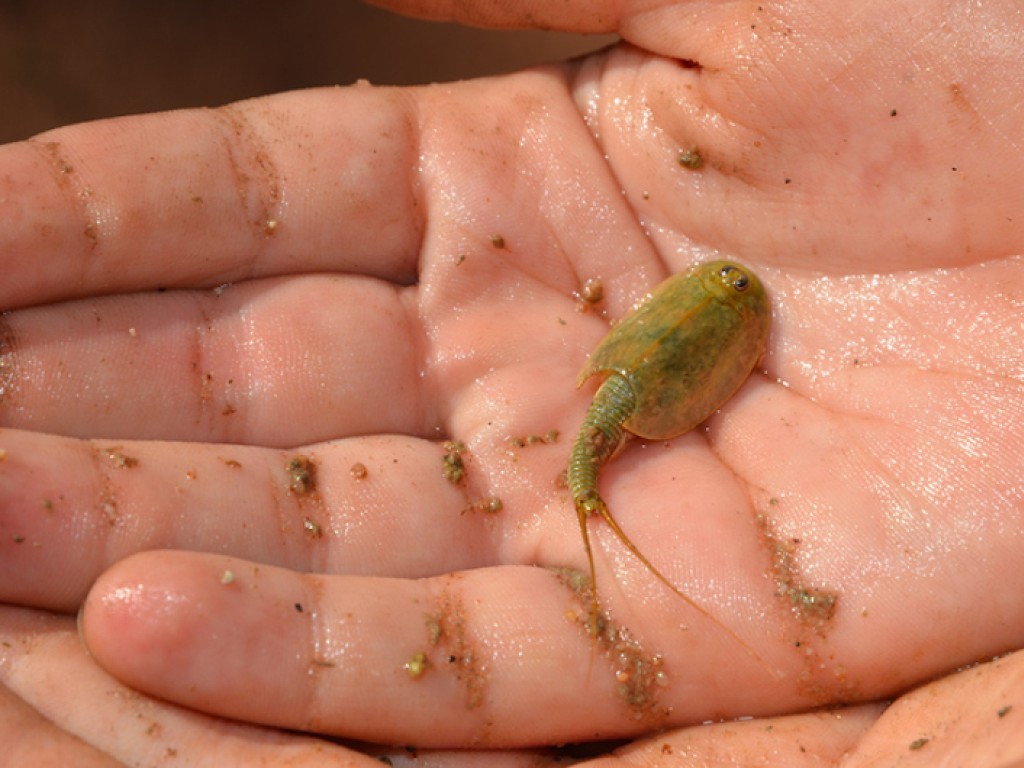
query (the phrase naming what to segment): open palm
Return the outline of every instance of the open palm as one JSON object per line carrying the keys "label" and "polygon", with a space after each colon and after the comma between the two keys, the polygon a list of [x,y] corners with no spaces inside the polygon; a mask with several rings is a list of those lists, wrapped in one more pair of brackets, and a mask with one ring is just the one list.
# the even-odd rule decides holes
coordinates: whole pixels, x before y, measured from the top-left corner
{"label": "open palm", "polygon": [[[342,89],[286,94],[210,112],[183,112],[70,128],[1,150],[2,306],[0,410],[0,600],[37,609],[73,612],[85,601],[83,636],[99,665],[138,690],[218,716],[375,742],[437,747],[515,747],[624,736],[715,718],[775,714],[892,695],[932,676],[1019,646],[1024,633],[1020,464],[1024,359],[1018,343],[1024,300],[1023,221],[1013,192],[1022,173],[1017,88],[1023,79],[1007,19],[952,19],[953,10],[887,3],[818,15],[797,2],[717,11],[678,2],[610,23],[630,42],[579,62],[490,80],[412,90]],[[653,564],[720,622],[718,626],[657,582],[597,520],[592,523],[599,596],[610,630],[596,641],[585,632],[584,550],[561,472],[593,387],[575,390],[575,376],[610,324],[664,276],[721,253],[757,271],[773,300],[773,331],[764,365],[706,426],[666,443],[633,442],[601,475],[602,493],[625,530]],[[933,31],[949,27],[978,38],[951,51]],[[604,293],[596,304],[580,298],[598,280]],[[442,470],[460,452],[464,478]]]}

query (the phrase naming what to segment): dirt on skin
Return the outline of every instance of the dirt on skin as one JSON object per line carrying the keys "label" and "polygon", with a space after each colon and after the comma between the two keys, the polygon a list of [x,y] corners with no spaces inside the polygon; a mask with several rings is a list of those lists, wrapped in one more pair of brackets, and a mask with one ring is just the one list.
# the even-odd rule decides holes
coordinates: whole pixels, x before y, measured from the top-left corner
{"label": "dirt on skin", "polygon": [[801,542],[799,538],[781,538],[775,532],[766,514],[758,514],[756,521],[771,556],[770,575],[775,586],[775,594],[802,629],[791,642],[802,659],[803,669],[798,678],[804,694],[823,702],[852,701],[859,699],[856,689],[848,682],[846,668],[837,663],[824,642],[831,628],[840,599],[839,593],[824,586],[811,584],[804,580],[799,570],[796,556]]}
{"label": "dirt on skin", "polygon": [[509,440],[510,444],[515,448],[519,448],[541,444],[551,444],[556,442],[561,434],[557,429],[552,429],[547,431],[544,435],[534,434],[530,434],[523,437],[514,437]]}
{"label": "dirt on skin", "polygon": [[426,653],[422,651],[417,651],[403,666],[403,667],[411,679],[419,679],[428,669],[430,665]]}
{"label": "dirt on skin", "polygon": [[[323,514],[322,501],[318,492],[318,465],[314,459],[301,453],[289,459],[285,467],[288,478],[288,492],[303,506],[310,502],[319,512]],[[318,540],[324,537],[327,532],[316,517],[305,514],[302,521],[302,530],[307,539]]]}
{"label": "dirt on skin", "polygon": [[122,452],[120,446],[105,448],[104,453],[116,467],[123,469],[129,469],[138,465],[138,459],[127,455]]}
{"label": "dirt on skin", "polygon": [[690,170],[698,170],[702,168],[704,164],[704,158],[698,147],[692,147],[679,153],[678,160],[679,165]]}
{"label": "dirt on skin", "polygon": [[303,529],[307,537],[317,539],[322,538],[323,534],[322,526],[319,523],[307,516],[304,518],[303,525]]}
{"label": "dirt on skin", "polygon": [[823,587],[806,583],[800,575],[795,556],[801,542],[798,538],[784,539],[777,536],[772,530],[768,518],[764,515],[759,515],[757,520],[761,533],[769,545],[772,557],[771,574],[776,587],[776,596],[784,598],[791,608],[793,614],[801,624],[824,637],[830,628],[839,598],[838,593]]}
{"label": "dirt on skin", "polygon": [[17,346],[14,332],[7,321],[0,317],[0,405],[11,405],[16,391],[16,385],[19,379],[17,369]]}
{"label": "dirt on skin", "polygon": [[455,485],[460,485],[464,481],[466,473],[466,468],[462,456],[467,450],[465,443],[458,441],[446,441],[443,445],[445,452],[442,458],[442,473],[446,480]]}
{"label": "dirt on skin", "polygon": [[[594,645],[595,653],[609,661],[615,680],[616,693],[634,720],[664,721],[671,713],[671,708],[663,705],[659,699],[661,691],[669,686],[669,679],[664,669],[661,654],[650,654],[625,626],[615,624],[608,614],[600,611],[595,618],[596,627],[592,626],[590,610],[573,609],[566,612],[566,617],[581,627]],[[589,576],[582,571],[568,568],[551,569],[563,585],[569,588],[580,602],[581,607],[592,605],[593,591]]]}
{"label": "dirt on skin", "polygon": [[450,581],[439,598],[436,613],[426,615],[425,622],[428,643],[433,650],[431,659],[425,654],[421,664],[424,670],[428,664],[434,670],[453,672],[466,692],[465,709],[475,709],[482,704],[487,681],[487,672],[475,650],[468,630],[464,606],[460,596],[454,593]]}
{"label": "dirt on skin", "polygon": [[317,465],[314,460],[302,453],[293,457],[287,462],[286,469],[289,479],[289,489],[295,496],[303,496],[315,493],[317,489]]}
{"label": "dirt on skin", "polygon": [[468,505],[461,510],[460,514],[464,515],[468,513],[480,512],[488,514],[495,514],[503,510],[504,505],[501,499],[497,496],[479,500]]}
{"label": "dirt on skin", "polygon": [[[110,449],[105,450],[92,445],[89,449],[94,460],[99,481],[99,496],[97,500],[98,509],[97,520],[101,521],[110,527],[116,526],[119,521],[118,507],[119,503],[112,474],[108,467],[111,463],[118,469],[127,469],[133,466],[130,461],[120,461],[110,455]],[[52,509],[52,501],[48,509]]]}
{"label": "dirt on skin", "polygon": [[600,279],[592,278],[586,281],[580,290],[576,295],[576,308],[578,312],[585,313],[592,311],[604,299],[603,288],[603,283]]}

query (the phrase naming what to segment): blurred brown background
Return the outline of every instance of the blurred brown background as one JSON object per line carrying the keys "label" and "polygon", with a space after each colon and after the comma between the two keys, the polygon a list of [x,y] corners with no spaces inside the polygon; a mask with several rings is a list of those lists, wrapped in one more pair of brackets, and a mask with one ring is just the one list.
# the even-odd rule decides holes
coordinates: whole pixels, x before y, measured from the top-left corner
{"label": "blurred brown background", "polygon": [[407,84],[458,79],[513,70],[531,64],[560,59],[605,46],[614,39],[539,32],[495,32],[402,18],[352,0],[239,1],[185,0],[158,3],[141,0],[97,0],[82,3],[0,0],[0,143],[21,139],[52,127],[102,117],[191,106],[213,106],[246,97],[311,86],[345,84],[362,77],[379,84]]}

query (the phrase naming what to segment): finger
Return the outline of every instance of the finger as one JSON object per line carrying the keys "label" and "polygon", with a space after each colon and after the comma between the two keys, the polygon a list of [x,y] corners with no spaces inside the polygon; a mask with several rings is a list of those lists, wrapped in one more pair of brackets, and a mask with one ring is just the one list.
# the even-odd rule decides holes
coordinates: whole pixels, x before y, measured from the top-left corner
{"label": "finger", "polygon": [[409,169],[416,166],[415,100],[399,92],[355,87],[281,95],[214,110],[195,110],[110,120],[55,130],[25,142],[0,147],[0,253],[7,254],[0,306],[7,308],[72,296],[160,287],[210,285],[287,271],[339,270],[372,275],[408,283],[415,274],[421,218]]}
{"label": "finger", "polygon": [[[86,442],[5,430],[0,443],[0,601],[67,611],[75,610],[98,575],[115,561],[142,550],[172,548],[224,553],[303,571],[411,577],[431,575],[492,563],[506,525],[505,515],[483,510],[483,501],[495,497],[487,474],[473,455],[464,455],[465,478],[456,484],[445,473],[446,448],[441,444],[395,436],[354,440],[314,446],[304,451],[281,451],[228,445]],[[510,491],[506,504],[532,505],[527,493]],[[522,462],[545,461],[539,446],[535,457],[526,456]]]}
{"label": "finger", "polygon": [[1005,657],[969,668],[922,686],[901,697],[882,713],[877,723],[854,750],[846,756],[844,763],[852,768],[897,763],[910,766],[965,765],[1009,766],[1024,764],[1024,730],[1020,726],[1019,719],[1024,708],[1024,652],[1018,651]]}
{"label": "finger", "polygon": [[119,563],[102,577],[86,602],[82,629],[90,651],[102,666],[127,684],[158,696],[224,716],[376,742],[442,747],[512,747],[629,736],[675,722],[792,706],[800,695],[790,689],[772,693],[748,681],[763,671],[740,650],[730,659],[714,632],[691,631],[674,639],[687,647],[684,667],[677,667],[624,630],[592,648],[575,580],[537,568],[486,569],[419,581],[306,576],[228,558],[150,552]]}
{"label": "finger", "polygon": [[938,764],[986,765],[1018,765],[1024,758],[1024,732],[1009,719],[1024,703],[1024,653],[1018,651],[1010,656],[963,670],[910,691],[892,702],[875,703],[811,713],[705,725],[662,733],[615,750],[614,755],[593,766],[658,765],[670,756],[684,756],[694,764],[749,762],[749,755],[769,755],[771,765],[806,766],[841,764],[853,768],[891,764],[931,766]]}
{"label": "finger", "polygon": [[268,445],[299,445],[330,438],[373,433],[436,434],[439,405],[436,393],[420,374],[426,365],[426,341],[407,293],[377,279],[333,276],[253,281],[216,291],[109,297],[17,311],[0,319],[0,417],[6,426],[72,435],[233,442]]}
{"label": "finger", "polygon": [[580,33],[616,32],[620,19],[621,4],[583,0],[573,0],[569,2],[551,3],[544,0],[519,0],[513,3],[467,3],[456,0],[369,0],[372,4],[415,17],[458,22],[475,26],[498,28],[557,30]]}
{"label": "finger", "polygon": [[[554,68],[440,88],[374,89],[367,86],[283,94],[211,110],[134,117],[67,128],[0,149],[0,253],[13,254],[0,287],[0,307],[9,308],[74,296],[176,287],[209,287],[261,276],[314,272],[350,272],[407,284],[441,266],[450,285],[465,285],[467,270],[457,265],[488,265],[478,279],[480,299],[501,295],[511,274],[576,287],[577,263],[595,265],[598,276],[627,273],[636,285],[647,283],[656,258],[572,98],[567,78],[572,68]],[[629,269],[623,269],[622,254],[630,255]],[[447,285],[435,297],[444,303]]]}
{"label": "finger", "polygon": [[885,708],[885,704],[868,704],[859,706],[802,714],[714,723],[680,729],[638,741],[616,750],[613,758],[600,768],[653,764],[682,755],[692,765],[750,765],[753,754],[768,757],[755,764],[784,766],[795,768],[845,764],[844,759],[871,728]]}
{"label": "finger", "polygon": [[0,741],[4,746],[3,763],[10,766],[29,765],[44,768],[74,765],[83,768],[112,768],[121,764],[74,736],[62,730],[44,718],[4,686],[0,685]]}
{"label": "finger", "polygon": [[[169,760],[178,765],[294,765],[314,768],[343,765],[355,768],[379,768],[380,763],[328,742],[211,719],[140,695],[125,688],[103,672],[84,653],[72,620],[7,607],[0,609],[0,680],[41,716],[50,721],[56,729],[72,734],[96,750],[130,766]],[[89,759],[90,753],[83,749],[75,753]],[[41,742],[39,747],[48,746],[54,742]],[[75,761],[59,765],[80,764]]]}

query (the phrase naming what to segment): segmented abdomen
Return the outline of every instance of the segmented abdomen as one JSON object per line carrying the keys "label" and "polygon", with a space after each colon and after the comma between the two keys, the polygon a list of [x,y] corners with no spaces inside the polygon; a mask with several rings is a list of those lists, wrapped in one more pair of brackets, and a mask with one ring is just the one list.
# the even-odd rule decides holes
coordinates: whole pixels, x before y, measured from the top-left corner
{"label": "segmented abdomen", "polygon": [[624,438],[623,422],[634,412],[636,400],[633,391],[626,379],[619,374],[613,373],[602,383],[589,407],[573,446],[569,462],[567,477],[568,486],[577,508],[583,507],[588,513],[593,512],[596,504],[602,504],[597,487],[597,475],[601,465],[617,451]]}

